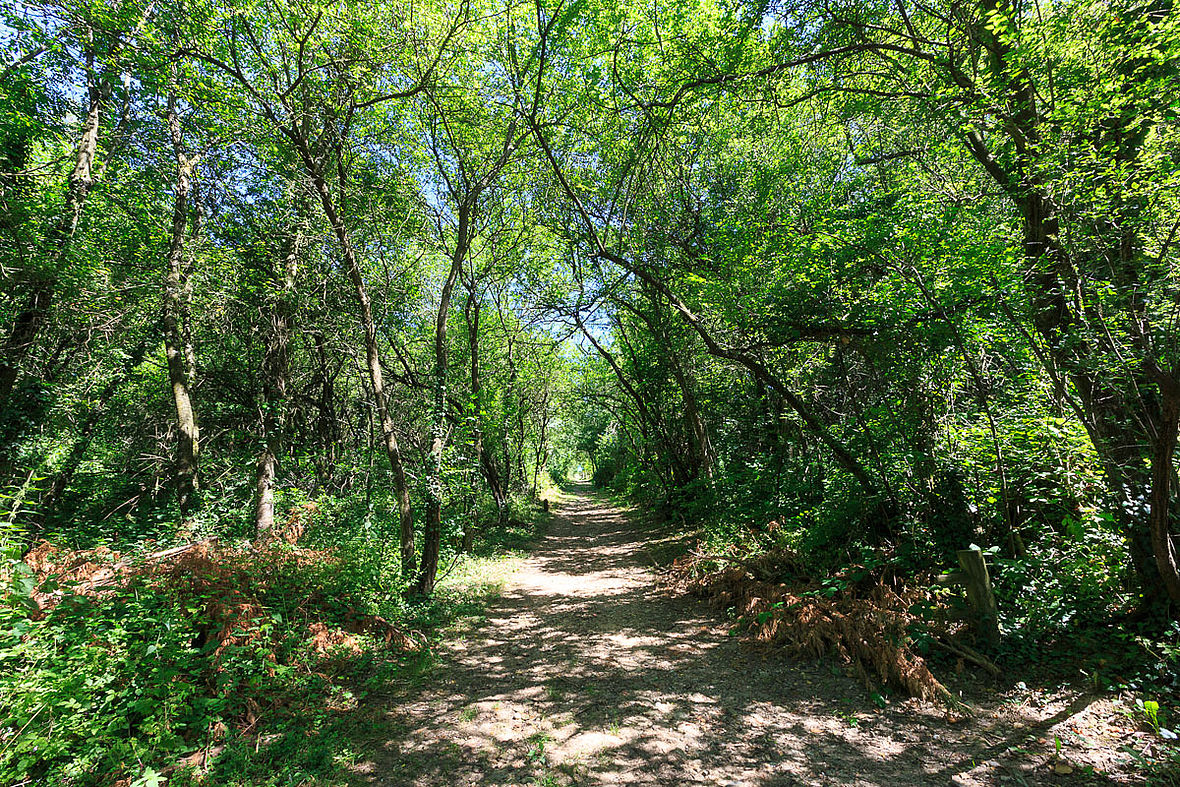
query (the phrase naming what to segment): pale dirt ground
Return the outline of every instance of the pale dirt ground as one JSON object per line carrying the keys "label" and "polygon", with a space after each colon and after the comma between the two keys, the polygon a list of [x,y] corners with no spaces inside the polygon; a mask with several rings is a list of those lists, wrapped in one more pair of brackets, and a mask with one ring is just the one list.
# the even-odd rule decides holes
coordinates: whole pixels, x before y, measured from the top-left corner
{"label": "pale dirt ground", "polygon": [[[1112,708],[1114,701],[1072,692],[995,691],[971,682],[978,715],[954,724],[936,706],[897,700],[879,711],[862,684],[847,677],[831,662],[800,662],[779,654],[753,649],[729,636],[725,618],[701,602],[663,592],[650,568],[643,526],[630,513],[581,488],[556,507],[551,530],[513,578],[483,624],[444,647],[437,670],[404,697],[390,698],[389,717],[398,734],[354,770],[360,782],[378,785],[743,785],[902,785],[1103,784],[1130,783],[1115,747],[1141,740]],[[1061,740],[1061,758],[1054,759],[1056,740]]]}

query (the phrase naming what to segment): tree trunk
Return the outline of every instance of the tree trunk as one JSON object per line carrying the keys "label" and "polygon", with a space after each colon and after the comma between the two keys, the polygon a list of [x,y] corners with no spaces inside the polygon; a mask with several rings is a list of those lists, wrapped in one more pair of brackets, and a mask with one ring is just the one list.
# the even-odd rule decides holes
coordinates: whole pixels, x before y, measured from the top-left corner
{"label": "tree trunk", "polygon": [[275,519],[274,490],[278,459],[282,450],[290,370],[290,344],[296,309],[296,286],[298,275],[299,257],[303,243],[304,202],[297,197],[298,215],[288,234],[284,247],[280,270],[272,270],[271,324],[262,365],[263,389],[263,410],[261,422],[264,445],[257,465],[256,486],[255,531],[260,538],[273,531]]}
{"label": "tree trunk", "polygon": [[[1170,541],[1156,538],[1157,514],[1166,530],[1166,512],[1143,502],[1156,494],[1156,466],[1164,451],[1162,432],[1170,416],[1160,405],[1170,397],[1161,382],[1159,400],[1145,394],[1158,384],[1144,370],[1152,357],[1149,321],[1142,300],[1128,302],[1123,316],[1141,357],[1128,372],[1129,380],[1108,373],[1111,360],[1123,365],[1122,352],[1107,339],[1106,315],[1088,312],[1084,302],[1076,309],[1072,303],[1083,289],[1077,266],[1059,240],[1061,216],[1038,172],[1036,153],[1042,119],[1037,110],[1035,85],[1028,71],[1009,72],[1011,45],[1008,39],[995,34],[990,28],[980,28],[980,41],[987,50],[989,71],[1015,109],[1003,131],[1016,154],[1012,166],[1001,165],[978,132],[967,133],[964,144],[1020,210],[1023,225],[1024,279],[1032,305],[1034,330],[1045,343],[1042,360],[1051,376],[1063,371],[1078,392],[1078,412],[1098,455],[1112,496],[1113,515],[1126,535],[1132,563],[1149,596],[1180,586]],[[1114,228],[1110,256],[1096,261],[1096,269],[1109,273],[1117,286],[1131,292],[1139,290],[1134,264],[1134,235]],[[1132,165],[1148,125],[1131,131],[1127,114],[1113,121],[1114,136],[1103,133],[1101,121],[1095,131],[1096,153]],[[1153,69],[1167,66],[1131,58],[1119,64],[1126,76],[1138,69]],[[984,14],[1012,13],[1011,7],[1000,0],[981,0]],[[1125,203],[1117,185],[1112,185],[1113,213],[1134,212],[1134,206]],[[1124,228],[1136,223],[1120,216]],[[1144,10],[1156,15],[1160,8]],[[1104,150],[1102,140],[1113,144]],[[1173,448],[1166,451],[1169,463]]]}
{"label": "tree trunk", "polygon": [[538,493],[539,473],[548,459],[548,450],[549,402],[550,392],[547,386],[544,392],[541,403],[541,414],[539,431],[534,458],[534,463],[531,490],[531,497],[537,500]]}
{"label": "tree trunk", "polygon": [[[506,357],[508,368],[508,383],[504,398],[506,402],[511,402],[512,407],[519,406],[518,386],[519,376],[515,361],[513,336],[506,321],[501,313],[501,324],[506,333]],[[504,436],[502,448],[503,471],[502,478],[502,486],[506,495],[510,494],[514,483],[513,469],[515,462],[512,450],[512,442],[509,438],[509,431],[505,422]],[[510,416],[506,412],[505,419]]]}
{"label": "tree trunk", "polygon": [[669,361],[677,384],[680,389],[685,408],[684,416],[691,442],[690,472],[693,479],[703,478],[710,483],[714,480],[714,455],[708,431],[702,418],[692,385],[692,381],[684,370],[674,352],[669,354]]}
{"label": "tree trunk", "polygon": [[427,596],[432,593],[437,576],[441,547],[443,489],[442,468],[447,431],[447,377],[449,369],[448,322],[452,293],[468,251],[471,203],[465,202],[459,206],[457,234],[449,272],[442,289],[436,317],[434,347],[432,435],[430,448],[427,487],[428,496],[422,561],[415,589],[416,594]]}
{"label": "tree trunk", "polygon": [[334,381],[335,373],[331,371],[325,336],[322,332],[316,331],[311,334],[318,366],[313,386],[318,389],[318,397],[315,401],[316,412],[315,431],[317,449],[313,459],[316,467],[317,483],[324,485],[330,483],[336,466],[337,456],[336,452],[340,437],[335,411],[335,398]]}
{"label": "tree trunk", "polygon": [[1170,524],[1172,467],[1180,424],[1180,384],[1174,380],[1162,384],[1161,417],[1152,447],[1151,464],[1152,477],[1150,499],[1149,525],[1151,545],[1164,588],[1173,603],[1180,606],[1180,569],[1177,564],[1176,544],[1171,533]]}
{"label": "tree trunk", "polygon": [[389,409],[378,350],[376,328],[372,314],[372,307],[363,279],[358,258],[349,234],[338,211],[321,166],[306,144],[306,140],[295,133],[292,140],[296,142],[305,168],[340,245],[349,278],[353,286],[365,335],[366,363],[377,409],[384,448],[392,471],[394,490],[398,500],[400,531],[400,552],[403,575],[412,575],[415,567],[415,554],[412,511],[403,460]]}
{"label": "tree trunk", "polygon": [[95,431],[110,401],[124,381],[143,360],[150,340],[144,337],[133,350],[122,367],[109,381],[100,393],[96,404],[91,410],[81,428],[70,452],[41,501],[40,505],[33,519],[33,525],[30,529],[30,536],[34,537],[40,529],[53,515],[63,495],[70,485],[78,468],[93,442]]}
{"label": "tree trunk", "polygon": [[473,549],[475,537],[478,525],[478,506],[473,494],[469,499],[469,507],[468,514],[463,531],[460,549],[461,553],[466,554],[470,554]]}
{"label": "tree trunk", "polygon": [[112,90],[111,82],[103,75],[88,85],[88,112],[74,153],[72,169],[68,177],[64,210],[48,234],[48,241],[42,269],[34,273],[24,308],[18,313],[0,354],[0,413],[5,413],[22,363],[34,345],[42,328],[46,324],[56,291],[58,270],[75,236],[84,206],[93,184],[93,172],[103,110]]}
{"label": "tree trunk", "polygon": [[504,524],[507,516],[507,498],[493,457],[485,450],[482,420],[483,416],[482,385],[480,368],[479,330],[481,306],[472,284],[465,311],[467,321],[470,364],[471,405],[473,409],[473,451],[497,510],[498,524]]}
{"label": "tree trunk", "polygon": [[199,428],[190,389],[194,372],[189,362],[191,356],[185,336],[188,316],[191,286],[185,263],[185,245],[191,172],[193,163],[185,154],[179,119],[177,114],[175,91],[169,94],[167,122],[177,169],[171,237],[164,291],[163,326],[169,377],[177,418],[179,437],[175,460],[176,487],[181,511],[186,515],[195,507],[199,490]]}

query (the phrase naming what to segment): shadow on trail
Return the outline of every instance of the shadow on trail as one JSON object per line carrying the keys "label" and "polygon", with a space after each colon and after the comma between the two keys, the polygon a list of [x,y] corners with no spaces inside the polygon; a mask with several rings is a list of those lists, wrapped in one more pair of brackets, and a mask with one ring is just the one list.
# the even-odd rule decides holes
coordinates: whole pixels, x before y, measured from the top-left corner
{"label": "shadow on trail", "polygon": [[806,664],[739,646],[707,606],[660,592],[642,561],[645,534],[629,515],[583,487],[558,510],[549,532],[478,630],[448,647],[425,689],[395,700],[389,713],[397,733],[374,758],[355,767],[356,784],[417,785],[634,784],[657,785],[860,785],[1036,783],[1054,778],[1012,758],[1003,763],[990,760],[1054,724],[1029,716],[1023,729],[1013,738],[1010,714],[1002,726],[978,722],[949,726],[934,708],[876,710],[859,683],[832,673],[831,663]]}

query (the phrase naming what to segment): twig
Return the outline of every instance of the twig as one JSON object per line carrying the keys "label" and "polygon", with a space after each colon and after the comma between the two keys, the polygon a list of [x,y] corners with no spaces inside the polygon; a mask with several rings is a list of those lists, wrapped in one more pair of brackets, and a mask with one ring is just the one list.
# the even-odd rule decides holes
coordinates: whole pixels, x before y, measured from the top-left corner
{"label": "twig", "polygon": [[0,756],[2,756],[13,743],[20,738],[21,735],[28,727],[47,706],[42,705],[22,727],[18,732],[0,751]]}

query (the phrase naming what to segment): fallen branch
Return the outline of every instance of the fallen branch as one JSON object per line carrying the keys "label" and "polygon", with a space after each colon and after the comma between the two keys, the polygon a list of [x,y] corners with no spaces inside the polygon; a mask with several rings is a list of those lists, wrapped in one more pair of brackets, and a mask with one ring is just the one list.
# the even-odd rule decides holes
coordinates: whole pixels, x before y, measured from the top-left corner
{"label": "fallen branch", "polygon": [[111,573],[100,576],[96,574],[94,578],[82,583],[79,587],[86,590],[95,590],[114,584],[126,570],[141,564],[145,566],[154,566],[174,558],[178,558],[199,549],[212,549],[218,540],[215,536],[204,540],[163,550],[150,554],[142,558],[132,558],[123,560],[113,565],[107,570]]}
{"label": "fallen branch", "polygon": [[998,677],[1001,673],[1000,668],[984,655],[964,645],[957,644],[944,637],[935,637],[932,641],[937,645],[957,656],[982,668],[990,674]]}

